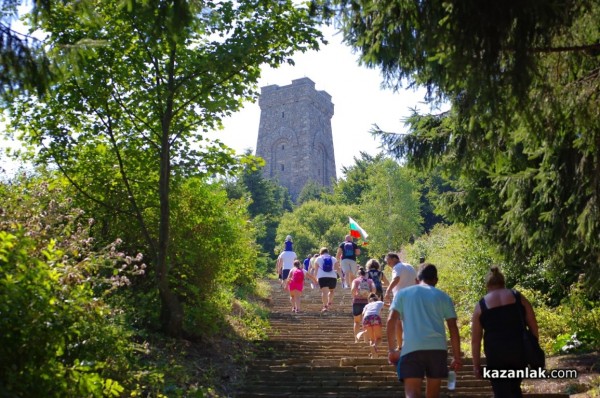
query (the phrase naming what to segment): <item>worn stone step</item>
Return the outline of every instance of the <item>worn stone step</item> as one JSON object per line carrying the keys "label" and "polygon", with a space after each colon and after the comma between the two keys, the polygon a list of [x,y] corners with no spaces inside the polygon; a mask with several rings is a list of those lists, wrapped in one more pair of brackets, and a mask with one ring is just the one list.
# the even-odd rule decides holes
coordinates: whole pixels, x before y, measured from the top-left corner
{"label": "worn stone step", "polygon": [[[289,294],[280,288],[277,281],[271,281],[272,295],[270,302],[270,328],[268,332],[268,340],[258,345],[259,353],[247,375],[244,388],[235,395],[240,398],[253,397],[287,397],[294,398],[327,397],[404,397],[402,385],[397,379],[395,367],[387,363],[387,345],[385,333],[381,344],[383,357],[375,359],[369,357],[370,349],[366,343],[354,343],[350,289],[337,289],[333,305],[330,311],[322,313],[320,291],[306,288],[302,300],[302,312],[298,314],[290,312]],[[446,390],[446,382],[442,382],[442,397],[493,397],[489,381],[475,378],[472,373],[472,362],[470,358],[463,358],[464,366],[457,374],[457,388],[453,391]],[[563,398],[569,396],[564,394],[545,395],[550,398]],[[538,398],[543,395],[525,394],[529,398]],[[387,317],[387,309],[381,312],[383,320]]]}

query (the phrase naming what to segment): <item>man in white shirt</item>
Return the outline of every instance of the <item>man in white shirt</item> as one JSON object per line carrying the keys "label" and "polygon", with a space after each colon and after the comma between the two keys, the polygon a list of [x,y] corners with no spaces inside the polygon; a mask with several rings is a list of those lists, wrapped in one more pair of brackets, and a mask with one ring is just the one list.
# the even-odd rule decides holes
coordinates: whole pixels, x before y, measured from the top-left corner
{"label": "man in white shirt", "polygon": [[281,284],[282,288],[285,288],[287,278],[289,273],[293,267],[294,260],[298,259],[297,258],[297,254],[293,251],[292,241],[292,237],[288,235],[284,243],[284,251],[282,251],[278,257],[276,265],[276,269],[279,276],[281,280]]}
{"label": "man in white shirt", "polygon": [[[414,285],[418,283],[417,274],[413,267],[409,264],[406,264],[401,262],[397,253],[391,252],[386,255],[386,261],[389,266],[392,267],[392,280],[386,291],[384,298],[384,302],[391,298],[392,291],[394,296],[402,289]],[[397,342],[402,342],[402,332],[401,325],[396,325],[396,336]],[[399,324],[400,320],[397,321]]]}
{"label": "man in white shirt", "polygon": [[320,249],[320,254],[315,261],[313,265],[314,272],[316,275],[321,293],[323,306],[322,312],[328,311],[333,304],[334,291],[337,283],[338,273],[341,273],[341,268],[335,257],[330,255],[327,248],[324,247]]}

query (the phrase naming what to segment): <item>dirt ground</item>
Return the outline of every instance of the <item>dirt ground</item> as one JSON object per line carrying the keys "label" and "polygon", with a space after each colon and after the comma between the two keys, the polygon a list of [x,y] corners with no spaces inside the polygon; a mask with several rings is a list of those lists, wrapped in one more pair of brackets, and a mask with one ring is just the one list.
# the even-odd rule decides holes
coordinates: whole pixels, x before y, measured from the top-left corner
{"label": "dirt ground", "polygon": [[551,357],[547,358],[546,369],[575,369],[579,372],[577,379],[546,380],[526,380],[522,383],[524,392],[547,393],[569,393],[570,397],[583,398],[596,398],[600,397],[600,352],[582,354],[574,354]]}

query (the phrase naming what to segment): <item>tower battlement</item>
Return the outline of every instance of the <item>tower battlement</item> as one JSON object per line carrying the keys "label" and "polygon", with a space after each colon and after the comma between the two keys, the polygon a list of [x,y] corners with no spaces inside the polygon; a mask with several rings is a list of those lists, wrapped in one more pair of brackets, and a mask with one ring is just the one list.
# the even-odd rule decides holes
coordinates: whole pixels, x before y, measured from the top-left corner
{"label": "tower battlement", "polygon": [[292,84],[283,86],[271,85],[262,87],[259,102],[261,112],[257,144],[256,155],[265,159],[266,163],[263,173],[264,178],[277,180],[280,184],[288,189],[294,202],[307,182],[312,181],[326,187],[331,187],[336,178],[335,160],[331,124],[334,108],[331,95],[324,91],[315,90],[315,84],[310,78],[293,79]]}

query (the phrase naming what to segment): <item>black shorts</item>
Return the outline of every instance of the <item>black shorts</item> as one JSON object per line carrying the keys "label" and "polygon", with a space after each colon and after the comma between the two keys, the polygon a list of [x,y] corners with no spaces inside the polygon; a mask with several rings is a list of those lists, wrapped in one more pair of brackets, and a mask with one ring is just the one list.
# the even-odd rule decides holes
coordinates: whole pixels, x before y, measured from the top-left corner
{"label": "black shorts", "polygon": [[282,272],[282,280],[286,280],[288,278],[289,272],[290,274],[291,269],[283,269]]}
{"label": "black shorts", "polygon": [[408,378],[446,378],[448,375],[447,356],[448,354],[446,350],[421,350],[419,351],[415,351],[403,356],[401,356],[397,366],[398,379],[401,380]]}
{"label": "black shorts", "polygon": [[337,280],[336,278],[330,277],[323,277],[318,279],[319,287],[322,288],[326,288],[326,287],[332,290],[336,288]]}
{"label": "black shorts", "polygon": [[353,303],[352,307],[353,315],[354,316],[358,316],[362,314],[364,307],[368,304],[366,303]]}

